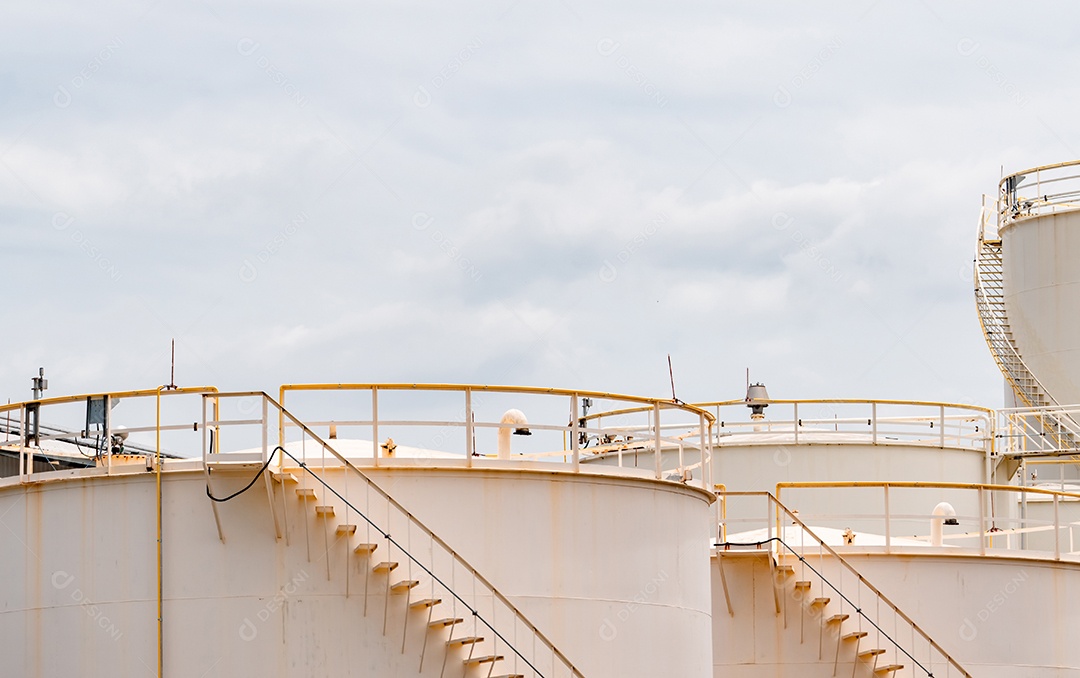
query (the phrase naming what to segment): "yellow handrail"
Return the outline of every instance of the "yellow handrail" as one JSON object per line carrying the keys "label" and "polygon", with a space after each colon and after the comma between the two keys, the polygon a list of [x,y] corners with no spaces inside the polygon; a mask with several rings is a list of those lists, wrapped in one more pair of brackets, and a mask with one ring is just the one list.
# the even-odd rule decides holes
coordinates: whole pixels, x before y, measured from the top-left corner
{"label": "yellow handrail", "polygon": [[[160,390],[156,389],[148,389],[108,392],[87,393],[76,395],[60,396],[0,405],[0,413],[17,410],[29,404],[39,404],[43,406],[76,402],[85,402],[87,398],[98,398],[106,396],[115,399],[158,396]],[[218,393],[218,388],[211,386],[199,386],[197,387],[179,387],[161,392],[161,395],[174,395],[208,393]]]}
{"label": "yellow handrail", "polygon": [[280,401],[284,403],[285,392],[290,391],[344,390],[374,390],[453,391],[471,391],[544,395],[573,396],[641,403],[650,407],[657,405],[673,409],[678,409],[704,416],[710,421],[715,420],[710,413],[694,405],[672,400],[607,392],[576,389],[499,385],[448,383],[315,383],[311,384],[282,384],[279,390]]}

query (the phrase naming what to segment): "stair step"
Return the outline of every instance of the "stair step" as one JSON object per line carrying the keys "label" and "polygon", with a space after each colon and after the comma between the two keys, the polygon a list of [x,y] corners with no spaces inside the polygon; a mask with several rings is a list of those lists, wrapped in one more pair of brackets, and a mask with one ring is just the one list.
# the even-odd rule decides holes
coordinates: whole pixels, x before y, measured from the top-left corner
{"label": "stair step", "polygon": [[867,659],[872,658],[879,655],[884,654],[885,650],[883,649],[870,649],[868,650],[860,651],[857,656],[862,659]]}
{"label": "stair step", "polygon": [[361,554],[370,554],[374,552],[378,547],[378,543],[359,543],[354,549],[354,553]]}
{"label": "stair step", "polygon": [[410,609],[418,610],[431,608],[442,603],[442,600],[437,598],[430,598],[418,600],[409,604]]}
{"label": "stair step", "polygon": [[483,642],[484,638],[476,636],[467,636],[448,640],[445,644],[449,647],[461,647],[472,644]]}
{"label": "stair step", "polygon": [[525,678],[523,674],[503,674],[496,676],[492,676],[489,678]]}
{"label": "stair step", "polygon": [[812,582],[805,580],[799,580],[801,581],[796,581],[794,585],[796,589],[808,589],[812,586]]}
{"label": "stair step", "polygon": [[316,495],[315,494],[315,490],[312,488],[296,488],[295,492],[300,499],[314,499]]}
{"label": "stair step", "polygon": [[450,626],[451,627],[457,624],[463,623],[463,618],[445,618],[443,619],[435,620],[429,623],[429,628],[442,628]]}
{"label": "stair step", "polygon": [[903,665],[897,664],[891,664],[881,667],[877,667],[874,671],[875,674],[882,674],[891,673],[903,669]]}
{"label": "stair step", "polygon": [[827,624],[840,623],[849,619],[850,615],[846,614],[838,614],[830,617],[825,620]]}
{"label": "stair step", "polygon": [[317,516],[326,517],[331,517],[335,515],[334,508],[332,505],[316,505],[315,508],[315,512]]}
{"label": "stair step", "polygon": [[353,524],[339,524],[336,529],[336,534],[341,535],[350,535],[355,534],[357,529],[357,525]]}
{"label": "stair step", "polygon": [[384,561],[377,564],[373,567],[373,571],[378,573],[385,572],[389,573],[390,572],[398,567],[399,563],[395,562],[388,561]]}
{"label": "stair step", "polygon": [[858,631],[845,634],[840,638],[843,640],[849,641],[852,640],[858,640],[867,636],[869,634],[864,631]]}
{"label": "stair step", "polygon": [[298,482],[297,477],[291,473],[287,472],[272,472],[272,479],[277,482],[282,483],[294,483]]}
{"label": "stair step", "polygon": [[811,606],[825,606],[830,602],[830,598],[824,597],[820,597],[812,600],[810,603]]}
{"label": "stair step", "polygon": [[505,658],[501,655],[486,655],[484,656],[474,657],[464,660],[463,663],[466,667],[473,667],[501,661]]}
{"label": "stair step", "polygon": [[791,576],[794,572],[793,567],[790,565],[777,565],[776,570],[783,576]]}
{"label": "stair step", "polygon": [[390,590],[395,593],[399,593],[406,592],[419,585],[419,580],[402,580],[391,585]]}

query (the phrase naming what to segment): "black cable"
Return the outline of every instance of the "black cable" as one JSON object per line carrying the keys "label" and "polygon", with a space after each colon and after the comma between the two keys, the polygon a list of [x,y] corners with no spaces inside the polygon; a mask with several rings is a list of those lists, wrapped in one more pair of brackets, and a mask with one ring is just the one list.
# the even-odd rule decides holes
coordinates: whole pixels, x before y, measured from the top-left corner
{"label": "black cable", "polygon": [[[209,484],[206,485],[206,494],[212,501],[219,502],[226,502],[249,490],[268,468],[273,459],[275,453],[280,449],[284,454],[285,450],[278,445],[270,454],[267,460],[259,471],[245,487],[238,491],[226,497],[222,498],[215,497],[211,492]],[[213,446],[213,432],[211,432],[211,451]]]}

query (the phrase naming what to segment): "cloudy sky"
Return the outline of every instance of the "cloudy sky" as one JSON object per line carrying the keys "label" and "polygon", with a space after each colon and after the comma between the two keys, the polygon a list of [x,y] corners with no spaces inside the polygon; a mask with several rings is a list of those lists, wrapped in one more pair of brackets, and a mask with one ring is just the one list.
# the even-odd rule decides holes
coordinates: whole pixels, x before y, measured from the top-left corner
{"label": "cloudy sky", "polygon": [[680,399],[741,398],[746,368],[777,397],[875,397],[1001,404],[1001,380],[978,330],[970,273],[981,194],[994,192],[1001,172],[1077,158],[1075,58],[1080,11],[1073,3],[907,2],[601,2],[508,0],[450,3],[210,2],[10,3],[0,24],[0,206],[7,320],[0,346],[0,397],[24,400],[39,365],[47,368],[52,394],[155,386],[168,381],[169,341],[175,337],[178,384],[273,390],[281,382],[366,381],[509,383],[669,395],[666,355],[671,354]]}

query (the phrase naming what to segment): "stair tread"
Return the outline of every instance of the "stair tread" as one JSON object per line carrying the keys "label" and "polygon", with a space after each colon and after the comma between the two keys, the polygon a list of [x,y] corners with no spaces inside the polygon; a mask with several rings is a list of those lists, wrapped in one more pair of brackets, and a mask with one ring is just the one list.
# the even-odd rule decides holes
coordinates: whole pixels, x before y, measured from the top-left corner
{"label": "stair tread", "polygon": [[874,672],[877,674],[886,673],[897,671],[903,669],[903,665],[897,664],[891,664],[885,666],[877,667]]}
{"label": "stair tread", "polygon": [[842,635],[842,640],[858,640],[868,635],[867,631],[857,631],[849,633]]}
{"label": "stair tread", "polygon": [[333,505],[315,505],[315,511],[316,515],[326,517],[331,517],[335,514]]}
{"label": "stair tread", "polygon": [[456,646],[461,646],[483,642],[484,638],[477,636],[463,636],[465,637],[453,638],[447,641],[446,645],[451,647]]}
{"label": "stair tread", "polygon": [[336,529],[336,533],[340,535],[350,535],[355,533],[358,525],[352,524],[339,524]]}
{"label": "stair tread", "polygon": [[804,588],[810,588],[812,582],[805,580],[800,580],[795,582],[795,589]]}
{"label": "stair tread", "polygon": [[836,614],[826,619],[826,623],[835,623],[842,622],[850,618],[850,615],[846,614]]}
{"label": "stair tread", "polygon": [[315,498],[315,490],[312,488],[296,488],[295,491],[299,498]]}
{"label": "stair tread", "polygon": [[858,656],[861,658],[877,656],[877,655],[884,654],[885,650],[883,649],[876,648],[858,652]]}
{"label": "stair tread", "polygon": [[433,621],[428,624],[429,628],[440,628],[449,626],[453,626],[464,622],[462,618],[450,618],[445,618]]}
{"label": "stair tread", "polygon": [[501,655],[485,655],[483,656],[473,657],[463,661],[463,664],[467,666],[475,666],[487,663],[491,663],[501,661],[505,658]]}
{"label": "stair tread", "polygon": [[276,481],[281,483],[292,482],[294,483],[298,481],[297,477],[293,474],[288,472],[272,472],[272,479]]}
{"label": "stair tread", "polygon": [[427,598],[412,602],[409,606],[412,609],[426,609],[441,604],[443,600],[436,598]]}
{"label": "stair tread", "polygon": [[370,554],[374,552],[378,547],[378,543],[360,543],[353,549],[355,553],[366,553]]}
{"label": "stair tread", "polygon": [[391,585],[390,587],[391,591],[396,593],[399,592],[407,591],[419,585],[419,580],[402,580]]}
{"label": "stair tread", "polygon": [[827,597],[818,597],[811,601],[810,605],[814,606],[821,605],[827,605],[831,599]]}
{"label": "stair tread", "polygon": [[398,567],[400,563],[389,561],[384,561],[375,565],[372,569],[376,572],[389,572]]}

